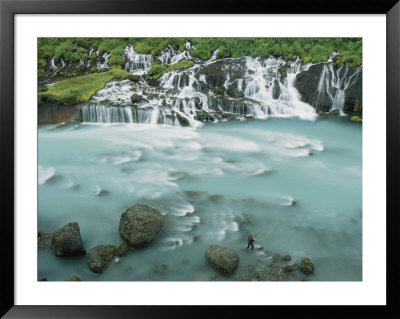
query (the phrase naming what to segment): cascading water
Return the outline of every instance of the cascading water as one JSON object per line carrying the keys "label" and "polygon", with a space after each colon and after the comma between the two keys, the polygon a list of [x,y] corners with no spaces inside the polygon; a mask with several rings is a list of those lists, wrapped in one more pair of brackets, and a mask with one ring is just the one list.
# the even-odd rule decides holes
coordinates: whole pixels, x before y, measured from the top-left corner
{"label": "cascading water", "polygon": [[[314,106],[318,109],[322,99],[328,98],[331,102],[331,110],[338,110],[342,115],[346,90],[354,84],[362,67],[357,68],[350,77],[347,63],[336,71],[332,62],[325,63],[319,79],[318,87],[312,105],[304,102],[296,87],[296,75],[309,69],[313,65],[309,63],[304,65],[298,56],[289,62],[271,56],[265,59],[248,57],[217,59],[218,50],[214,51],[212,57],[206,61],[191,58],[190,54],[191,44],[186,42],[183,51],[177,51],[170,45],[156,57],[162,62],[170,65],[186,59],[193,59],[195,63],[191,68],[164,73],[158,80],[156,85],[145,81],[146,74],[155,59],[151,54],[141,54],[135,51],[131,44],[126,47],[123,56],[126,62],[125,69],[132,73],[140,76],[140,81],[115,81],[107,84],[105,88],[97,92],[89,102],[93,104],[92,109],[102,104],[104,108],[129,107],[149,114],[144,117],[140,116],[83,117],[81,108],[76,120],[102,123],[111,122],[122,122],[129,123],[131,118],[135,122],[198,126],[205,121],[223,121],[231,119],[243,120],[252,118],[265,119],[269,117],[295,117],[313,121],[317,116]],[[104,53],[104,63],[98,65],[105,68],[110,54]],[[139,101],[131,101],[131,95],[140,95]],[[328,61],[332,61],[337,52],[334,52]],[[113,114],[126,114],[113,111]]]}
{"label": "cascading water", "polygon": [[153,61],[153,56],[150,54],[142,54],[138,53],[134,50],[132,45],[128,45],[125,49],[123,56],[127,62],[125,64],[125,70],[126,70],[132,73],[143,73],[147,71],[150,67]]}
{"label": "cascading water", "polygon": [[335,70],[333,62],[329,62],[324,64],[319,80],[317,89],[312,103],[317,109],[327,103],[325,99],[329,100],[331,105],[330,112],[337,110],[341,116],[345,116],[344,108],[346,92],[350,87],[354,85],[360,73],[362,68],[361,66],[357,67],[351,75],[349,75],[349,69],[348,64],[343,64],[339,69]]}
{"label": "cascading water", "polygon": [[174,48],[170,45],[160,53],[159,58],[159,59],[162,63],[169,64],[174,64],[182,60],[192,59],[191,55],[190,55],[189,51],[192,47],[191,48],[190,42],[186,42],[184,46],[184,50],[182,52],[172,49]]}

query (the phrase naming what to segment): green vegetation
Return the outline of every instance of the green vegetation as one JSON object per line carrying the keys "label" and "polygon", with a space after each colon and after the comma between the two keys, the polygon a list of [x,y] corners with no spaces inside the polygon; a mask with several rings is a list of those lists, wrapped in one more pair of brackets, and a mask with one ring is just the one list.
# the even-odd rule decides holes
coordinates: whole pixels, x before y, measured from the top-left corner
{"label": "green vegetation", "polygon": [[[357,38],[38,38],[38,58],[39,68],[44,67],[54,55],[56,60],[62,58],[67,62],[74,62],[88,59],[88,52],[91,46],[99,50],[101,55],[105,52],[111,53],[108,65],[123,65],[122,55],[127,44],[131,44],[138,53],[157,55],[169,45],[178,50],[183,51],[185,42],[189,41],[196,47],[191,49],[191,56],[203,59],[209,59],[215,50],[219,49],[217,56],[219,58],[227,57],[256,56],[265,57],[270,55],[281,56],[286,60],[292,59],[295,55],[300,57],[304,63],[314,63],[327,61],[332,52],[337,50],[340,54],[335,59],[335,63],[338,67],[346,61],[351,66],[359,66],[362,62],[362,38]],[[94,62],[97,58],[94,52],[89,58]]]}
{"label": "green vegetation", "polygon": [[345,62],[348,62],[350,66],[359,66],[362,62],[362,38],[195,38],[190,41],[195,45],[196,49],[191,49],[191,55],[203,59],[208,59],[216,49],[218,49],[217,58],[249,56],[256,57],[256,56],[265,57],[270,55],[281,56],[286,60],[292,59],[295,55],[300,57],[305,64],[311,62],[315,63],[327,61],[333,51],[338,51],[340,54],[334,63],[339,66]]}
{"label": "green vegetation", "polygon": [[149,75],[154,77],[152,78],[156,80],[159,78],[165,73],[180,69],[185,69],[190,67],[193,66],[194,62],[190,60],[182,60],[177,63],[168,65],[169,64],[161,64],[153,63],[148,72]]}
{"label": "green vegetation", "polygon": [[114,79],[120,79],[129,75],[129,72],[118,68],[112,68],[110,71],[98,73],[94,73],[58,82],[49,88],[46,92],[42,92],[38,94],[38,104],[45,101],[54,102],[58,102],[67,105],[73,105],[82,102],[87,102],[93,94],[104,87],[106,83]]}
{"label": "green vegetation", "polygon": [[358,123],[361,123],[362,122],[362,118],[361,118],[358,116],[355,115],[351,117],[350,120],[350,121]]}

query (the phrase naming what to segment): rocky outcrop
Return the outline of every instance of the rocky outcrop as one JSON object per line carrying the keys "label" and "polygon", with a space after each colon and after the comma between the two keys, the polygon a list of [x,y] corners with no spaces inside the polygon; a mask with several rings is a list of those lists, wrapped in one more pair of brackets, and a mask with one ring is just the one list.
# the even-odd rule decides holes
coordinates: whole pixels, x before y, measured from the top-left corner
{"label": "rocky outcrop", "polygon": [[66,225],[60,229],[54,232],[52,237],[51,244],[51,248],[56,256],[65,257],[76,257],[81,256],[87,254],[83,246],[80,230],[79,226],[77,222],[71,222]]}
{"label": "rocky outcrop", "polygon": [[114,257],[116,255],[117,247],[113,245],[100,245],[91,249],[88,253],[88,263],[89,267],[93,272],[98,273],[102,273],[108,266],[110,262]]}
{"label": "rocky outcrop", "polygon": [[227,247],[223,247],[216,245],[210,245],[206,251],[205,256],[208,262],[212,267],[225,276],[229,276],[233,274],[239,263],[239,256],[235,250],[231,248]]}
{"label": "rocky outcrop", "polygon": [[[343,112],[362,112],[362,69],[355,67],[349,67],[346,63],[340,68],[336,68],[333,63],[320,63],[311,66],[308,70],[303,71],[296,75],[296,88],[302,97],[303,101],[313,106],[319,111],[329,112],[334,102],[339,104]],[[321,86],[319,86],[321,80]]]}
{"label": "rocky outcrop", "polygon": [[65,106],[61,104],[57,103],[53,103],[43,102],[38,107],[38,124],[49,123],[72,122],[75,120],[75,114],[78,108],[78,105],[72,106]]}
{"label": "rocky outcrop", "polygon": [[160,212],[150,206],[138,204],[128,209],[121,215],[119,227],[119,232],[122,239],[130,246],[136,248],[143,248],[149,245],[151,242],[161,230],[164,224],[164,217]]}
{"label": "rocky outcrop", "polygon": [[[316,64],[311,66],[308,70],[301,72],[296,75],[296,87],[298,91],[301,95],[303,99],[303,101],[311,105],[315,106],[313,104],[313,100],[318,87],[319,80],[323,69],[323,64]],[[322,108],[328,107],[328,111],[331,104],[331,100],[327,99],[323,104]]]}

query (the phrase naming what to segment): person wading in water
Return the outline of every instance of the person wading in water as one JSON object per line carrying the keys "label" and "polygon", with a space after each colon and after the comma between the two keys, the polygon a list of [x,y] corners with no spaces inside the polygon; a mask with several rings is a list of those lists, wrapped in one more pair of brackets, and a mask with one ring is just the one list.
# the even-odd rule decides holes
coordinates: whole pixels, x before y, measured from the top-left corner
{"label": "person wading in water", "polygon": [[254,249],[254,245],[253,243],[255,240],[254,233],[250,233],[248,236],[248,244],[247,248],[248,250],[251,245],[252,249]]}

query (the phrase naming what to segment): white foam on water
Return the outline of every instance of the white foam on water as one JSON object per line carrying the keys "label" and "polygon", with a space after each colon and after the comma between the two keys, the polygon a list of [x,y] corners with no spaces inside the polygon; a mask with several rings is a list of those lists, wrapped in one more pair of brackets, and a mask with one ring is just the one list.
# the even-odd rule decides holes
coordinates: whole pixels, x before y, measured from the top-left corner
{"label": "white foam on water", "polygon": [[38,183],[39,185],[43,185],[47,180],[55,175],[55,168],[51,167],[45,168],[40,165],[38,167]]}

